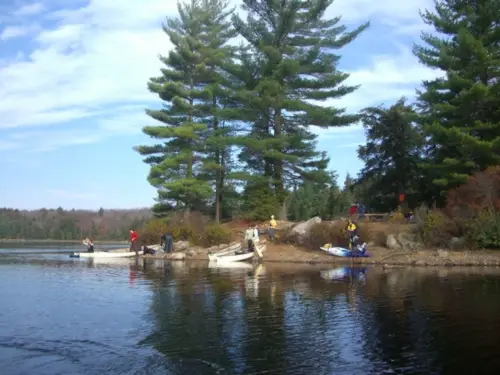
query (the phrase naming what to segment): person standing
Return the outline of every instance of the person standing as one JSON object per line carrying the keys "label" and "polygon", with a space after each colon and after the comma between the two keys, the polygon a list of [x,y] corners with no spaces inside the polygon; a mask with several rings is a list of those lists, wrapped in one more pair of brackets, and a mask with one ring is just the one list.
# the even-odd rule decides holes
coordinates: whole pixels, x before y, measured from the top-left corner
{"label": "person standing", "polygon": [[269,222],[269,227],[268,232],[270,241],[271,240],[275,240],[276,230],[277,226],[277,222],[275,219],[274,214],[273,216],[272,214],[271,219]]}
{"label": "person standing", "polygon": [[129,230],[130,234],[130,247],[129,251],[135,251],[137,257],[139,255],[138,252],[138,241],[137,241],[139,237],[138,233],[133,229],[131,229]]}
{"label": "person standing", "polygon": [[162,248],[164,252],[169,253],[173,252],[173,237],[171,233],[165,233],[161,238],[161,242]]}
{"label": "person standing", "polygon": [[253,240],[254,246],[257,246],[259,243],[259,230],[256,224],[254,224],[253,227]]}
{"label": "person standing", "polygon": [[86,238],[84,242],[86,244],[87,248],[87,252],[90,253],[94,253],[94,245],[92,239],[88,238]]}
{"label": "person standing", "polygon": [[254,239],[255,233],[254,226],[251,224],[249,224],[248,228],[245,232],[245,240],[247,243],[249,253],[250,252],[254,251]]}

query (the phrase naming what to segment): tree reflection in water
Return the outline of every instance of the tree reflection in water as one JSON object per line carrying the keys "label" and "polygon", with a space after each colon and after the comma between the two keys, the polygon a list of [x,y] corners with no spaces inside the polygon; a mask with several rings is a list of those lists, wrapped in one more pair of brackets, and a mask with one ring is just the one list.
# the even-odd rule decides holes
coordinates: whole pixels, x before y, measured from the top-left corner
{"label": "tree reflection in water", "polygon": [[183,268],[157,269],[144,271],[153,286],[152,315],[156,324],[155,332],[143,342],[154,347],[168,359],[177,373],[216,374],[252,374],[256,373],[289,374],[367,374],[386,373],[415,374],[446,374],[465,370],[476,374],[489,373],[500,366],[497,354],[500,348],[496,333],[500,326],[499,277],[451,276],[444,280],[430,271],[422,274],[411,270],[389,272],[369,269],[363,282],[352,277],[333,281],[323,279],[318,269],[297,272],[278,270],[265,266],[257,284],[254,272],[242,269],[224,270],[188,266]]}

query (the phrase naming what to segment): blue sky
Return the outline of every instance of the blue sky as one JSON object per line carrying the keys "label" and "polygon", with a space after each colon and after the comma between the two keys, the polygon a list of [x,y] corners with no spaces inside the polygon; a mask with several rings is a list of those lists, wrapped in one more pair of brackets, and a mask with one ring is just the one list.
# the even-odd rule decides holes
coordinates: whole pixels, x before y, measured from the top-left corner
{"label": "blue sky", "polygon": [[[171,46],[168,39],[161,29],[161,23],[165,16],[176,14],[176,1],[154,0],[143,1],[127,0],[66,1],[52,0],[37,2],[6,0],[0,6],[0,166],[3,174],[0,184],[0,205],[25,209],[46,207],[83,208],[126,208],[150,206],[156,193],[146,180],[148,168],[132,147],[150,141],[141,132],[142,127],[153,123],[144,113],[145,108],[158,105],[159,99],[147,91],[146,84],[149,77],[158,75],[160,64],[158,54],[166,54]],[[411,47],[424,28],[417,11],[432,6],[432,0],[336,0],[329,10],[330,15],[342,15],[344,24],[355,26],[369,19],[372,27],[342,51],[341,69],[351,73],[348,83],[361,85],[360,89],[340,100],[326,103],[354,111],[370,105],[391,104],[403,95],[412,98],[421,81],[435,77],[438,73],[421,66],[411,54]],[[362,166],[356,155],[357,146],[364,141],[364,130],[358,126],[332,130],[319,130],[319,147],[331,154],[331,168],[339,172],[341,183],[347,173],[356,174]]]}

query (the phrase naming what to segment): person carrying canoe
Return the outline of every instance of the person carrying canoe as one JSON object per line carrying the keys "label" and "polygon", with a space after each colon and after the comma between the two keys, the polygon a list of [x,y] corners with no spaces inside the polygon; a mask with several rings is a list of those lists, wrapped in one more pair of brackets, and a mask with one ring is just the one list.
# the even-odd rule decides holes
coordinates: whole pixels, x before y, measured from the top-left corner
{"label": "person carrying canoe", "polygon": [[130,236],[130,248],[129,250],[130,252],[135,251],[137,257],[139,255],[138,253],[139,249],[138,245],[138,241],[137,241],[139,237],[138,233],[133,229],[131,229],[129,230]]}
{"label": "person carrying canoe", "polygon": [[269,227],[268,232],[270,241],[275,239],[277,225],[277,221],[275,219],[274,215],[271,215],[271,219],[269,223]]}

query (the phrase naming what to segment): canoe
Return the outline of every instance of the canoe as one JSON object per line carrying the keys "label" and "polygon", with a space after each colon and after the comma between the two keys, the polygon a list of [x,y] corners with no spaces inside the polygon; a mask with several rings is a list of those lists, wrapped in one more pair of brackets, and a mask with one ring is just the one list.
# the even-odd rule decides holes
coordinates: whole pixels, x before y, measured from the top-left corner
{"label": "canoe", "polygon": [[209,261],[224,262],[224,263],[231,262],[236,262],[248,260],[252,258],[257,254],[261,259],[263,257],[263,253],[266,249],[266,244],[256,245],[256,252],[250,252],[239,254],[233,253],[235,254],[229,254],[225,255],[221,254],[209,254]]}
{"label": "canoe", "polygon": [[339,247],[335,247],[330,244],[326,244],[322,247],[319,248],[324,251],[333,256],[342,257],[350,257],[354,258],[365,257],[369,257],[369,254],[367,252],[363,252],[353,251],[345,248]]}
{"label": "canoe", "polygon": [[[106,252],[98,251],[93,253],[85,252],[78,252],[70,254],[70,257],[75,258],[121,258],[132,257],[136,256],[136,253],[134,251],[130,252]],[[138,251],[138,255],[143,255],[143,251]]]}
{"label": "canoe", "polygon": [[236,252],[241,251],[242,246],[241,243],[234,243],[226,247],[215,252],[209,254],[209,259],[215,259],[215,257],[218,257],[228,255],[234,255]]}

